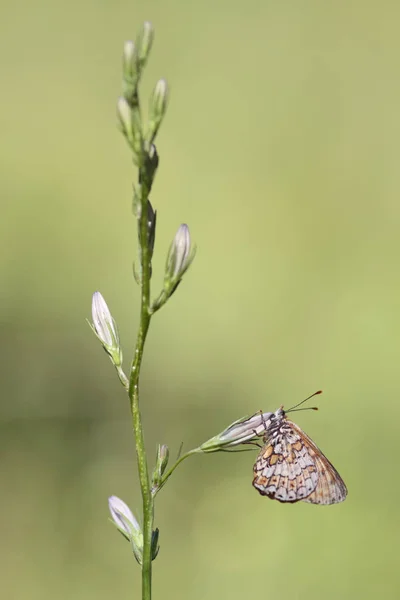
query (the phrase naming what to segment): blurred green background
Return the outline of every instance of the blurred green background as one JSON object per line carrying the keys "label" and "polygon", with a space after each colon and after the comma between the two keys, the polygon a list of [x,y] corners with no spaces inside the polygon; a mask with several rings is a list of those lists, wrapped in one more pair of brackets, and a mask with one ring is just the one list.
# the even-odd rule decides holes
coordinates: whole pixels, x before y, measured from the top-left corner
{"label": "blurred green background", "polygon": [[130,204],[134,173],[126,143],[116,129],[115,103],[120,90],[122,41],[134,37],[145,18],[154,22],[156,37],[142,92],[146,99],[158,77],[166,76],[171,88],[171,103],[159,137],[160,167],[152,197],[159,216],[154,267],[154,294],[159,291],[167,248],[180,222],[188,222],[199,249],[195,262],[172,301],[153,319],[143,368],[142,408],[151,458],[158,442],[168,443],[174,456],[182,441],[186,450],[203,442],[242,415],[294,404],[321,387],[320,413],[305,412],[295,418],[335,464],[349,487],[348,501],[338,506],[284,505],[264,499],[251,487],[254,454],[196,456],[182,465],[156,500],[156,523],[161,532],[161,551],[154,565],[154,599],[194,600],[253,597],[291,599],[399,598],[398,547],[399,338],[400,104],[398,3],[385,1],[187,2],[181,0],[1,3],[1,195],[2,203],[0,268],[2,397],[0,418],[2,489],[0,497],[1,590],[4,598],[97,600],[140,597],[139,572],[126,544],[108,522],[107,497],[118,494],[138,513],[141,509],[127,399],[108,360],[87,325],[92,291],[101,290],[118,322],[128,365],[137,325],[139,293],[131,274],[136,238]]}

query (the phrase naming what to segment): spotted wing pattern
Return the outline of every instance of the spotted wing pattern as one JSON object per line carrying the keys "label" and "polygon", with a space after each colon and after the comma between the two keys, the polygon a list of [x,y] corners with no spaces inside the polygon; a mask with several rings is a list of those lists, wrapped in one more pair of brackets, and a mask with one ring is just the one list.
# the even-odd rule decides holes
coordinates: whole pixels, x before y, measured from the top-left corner
{"label": "spotted wing pattern", "polygon": [[293,423],[291,425],[299,430],[308,446],[310,455],[313,456],[318,475],[318,483],[316,489],[307,497],[303,500],[309,503],[326,505],[338,503],[344,501],[347,495],[347,489],[345,484],[338,472],[332,464],[310,438]]}
{"label": "spotted wing pattern", "polygon": [[267,430],[264,438],[265,444],[258,456],[254,468],[254,474],[253,485],[261,494],[282,502],[293,503],[302,500],[311,503],[328,505],[343,501],[347,494],[346,486],[334,467],[306,434],[294,423],[283,417],[273,431]]}

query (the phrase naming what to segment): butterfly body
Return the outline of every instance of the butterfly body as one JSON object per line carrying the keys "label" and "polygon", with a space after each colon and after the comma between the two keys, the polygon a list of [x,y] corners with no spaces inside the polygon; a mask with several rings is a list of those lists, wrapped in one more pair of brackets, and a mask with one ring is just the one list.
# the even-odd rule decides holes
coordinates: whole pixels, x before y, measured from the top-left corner
{"label": "butterfly body", "polygon": [[302,500],[310,503],[326,505],[342,502],[347,496],[347,489],[340,475],[321,451],[307,435],[294,423],[287,418],[284,409],[280,408],[274,413],[268,413],[268,417],[265,421],[264,445],[259,454],[255,463],[253,485],[261,494],[284,503],[294,503]]}

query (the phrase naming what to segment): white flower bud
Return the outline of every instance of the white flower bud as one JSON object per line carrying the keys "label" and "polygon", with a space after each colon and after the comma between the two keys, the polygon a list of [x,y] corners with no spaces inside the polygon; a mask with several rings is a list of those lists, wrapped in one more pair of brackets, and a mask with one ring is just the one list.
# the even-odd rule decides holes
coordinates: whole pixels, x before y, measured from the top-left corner
{"label": "white flower bud", "polygon": [[183,276],[189,267],[193,260],[195,255],[195,247],[192,247],[189,229],[186,224],[182,224],[179,228],[169,249],[166,263],[163,289],[158,297],[153,303],[151,307],[152,312],[159,310],[167,301],[177,288]]}
{"label": "white flower bud", "polygon": [[116,367],[122,366],[122,351],[120,345],[118,330],[115,322],[103,297],[100,292],[94,292],[92,299],[92,317],[93,321],[92,328]]}
{"label": "white flower bud", "polygon": [[108,500],[109,508],[112,518],[118,529],[122,530],[130,537],[133,532],[137,533],[141,533],[140,527],[138,523],[130,509],[119,497],[115,496],[110,496]]}
{"label": "white flower bud", "polygon": [[117,112],[124,135],[127,137],[128,141],[131,141],[133,138],[133,133],[132,112],[128,102],[124,97],[120,97],[117,102]]}
{"label": "white flower bud", "polygon": [[166,268],[166,279],[174,284],[177,284],[188,268],[194,257],[194,251],[191,245],[190,231],[186,224],[182,224],[179,228],[170,247],[167,259]]}
{"label": "white flower bud", "polygon": [[146,138],[149,144],[153,143],[166,111],[168,100],[168,87],[165,79],[160,79],[156,85],[150,102],[149,117],[149,123]]}
{"label": "white flower bud", "polygon": [[141,70],[146,63],[149,56],[153,41],[154,37],[154,30],[152,24],[148,21],[143,22],[143,29],[139,34],[136,41],[137,51],[138,60],[140,65]]}
{"label": "white flower bud", "polygon": [[143,535],[139,524],[129,508],[121,499],[116,496],[111,496],[108,501],[111,516],[114,523],[118,529],[131,543],[134,554],[140,565],[142,563],[143,541]]}
{"label": "white flower bud", "polygon": [[134,42],[129,40],[124,43],[123,54],[123,72],[125,77],[131,77],[134,75],[136,68],[136,62],[137,58],[136,54],[136,50]]}
{"label": "white flower bud", "polygon": [[221,450],[251,441],[253,439],[263,435],[264,432],[270,423],[270,418],[274,414],[270,412],[264,413],[259,412],[250,417],[246,417],[235,422],[222,432],[201,445],[200,449],[205,452],[209,452]]}

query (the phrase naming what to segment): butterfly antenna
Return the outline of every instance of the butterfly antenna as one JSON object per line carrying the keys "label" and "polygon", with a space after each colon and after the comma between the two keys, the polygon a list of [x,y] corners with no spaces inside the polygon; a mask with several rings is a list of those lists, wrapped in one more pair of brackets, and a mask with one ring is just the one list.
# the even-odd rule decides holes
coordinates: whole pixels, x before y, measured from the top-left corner
{"label": "butterfly antenna", "polygon": [[305,410],[315,410],[315,411],[319,410],[318,407],[314,406],[315,407],[308,407],[296,409],[289,409],[289,411],[285,411],[286,413],[289,412],[297,412]]}
{"label": "butterfly antenna", "polygon": [[314,393],[297,404],[292,407],[286,411],[285,410],[286,413],[296,410],[294,409],[301,410],[318,410],[318,408],[316,407],[311,407],[304,409],[297,409],[297,408],[313,397],[322,393],[322,390],[318,390],[318,391]]}

